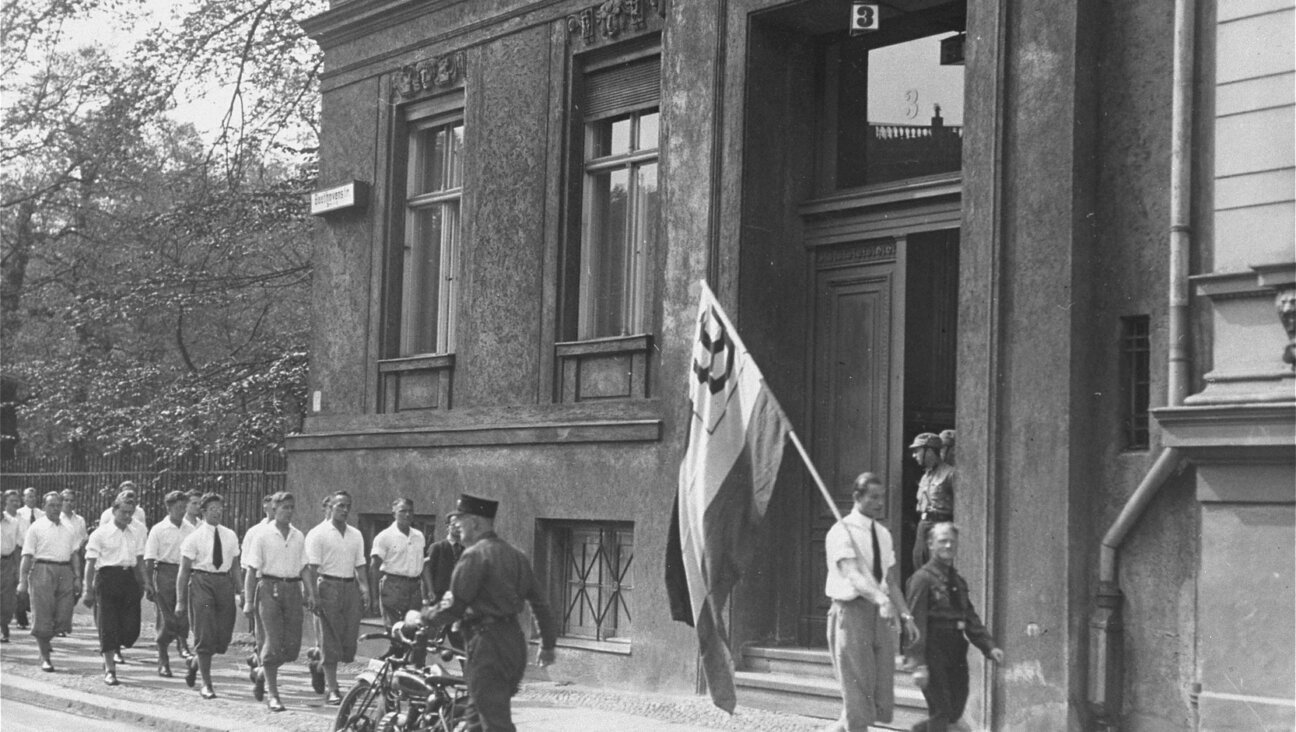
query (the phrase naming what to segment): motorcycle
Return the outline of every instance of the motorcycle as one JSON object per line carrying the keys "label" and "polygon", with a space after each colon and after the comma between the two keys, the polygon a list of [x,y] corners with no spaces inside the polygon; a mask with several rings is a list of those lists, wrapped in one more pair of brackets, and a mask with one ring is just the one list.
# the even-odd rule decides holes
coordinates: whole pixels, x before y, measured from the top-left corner
{"label": "motorcycle", "polygon": [[334,732],[461,732],[468,727],[470,710],[465,678],[460,674],[451,673],[444,664],[458,663],[460,667],[466,657],[463,651],[451,644],[449,627],[434,633],[411,615],[385,632],[365,634],[360,640],[387,639],[390,644],[389,650],[377,659],[372,659],[342,700],[334,724]]}

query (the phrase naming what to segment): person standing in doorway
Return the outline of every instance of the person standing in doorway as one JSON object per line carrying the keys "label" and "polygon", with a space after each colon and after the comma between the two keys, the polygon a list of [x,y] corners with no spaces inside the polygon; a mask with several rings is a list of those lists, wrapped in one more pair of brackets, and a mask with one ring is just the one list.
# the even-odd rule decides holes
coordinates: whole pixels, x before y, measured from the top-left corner
{"label": "person standing in doorway", "polygon": [[927,534],[935,523],[952,521],[954,509],[955,472],[953,467],[942,462],[940,456],[943,445],[941,437],[933,433],[921,433],[915,437],[909,448],[914,461],[925,470],[919,482],[917,497],[917,507],[919,519],[912,551],[913,566],[915,570],[925,565],[929,558],[928,551]]}
{"label": "person standing in doorway", "polygon": [[322,665],[327,689],[326,704],[338,704],[342,701],[337,678],[337,665],[354,661],[358,643],[358,631],[363,609],[370,605],[363,542],[359,530],[347,524],[352,504],[351,496],[346,491],[337,491],[330,499],[329,522],[315,526],[305,537],[306,581],[316,589],[317,606],[316,612],[320,618],[322,641]]}
{"label": "person standing in doorway", "polygon": [[38,641],[42,671],[53,672],[51,640],[57,633],[70,633],[76,597],[81,594],[81,565],[75,529],[61,522],[61,496],[57,491],[45,494],[45,507],[41,517],[32,524],[25,535],[17,590],[20,598],[28,595],[32,613],[31,634]]}
{"label": "person standing in doorway", "polygon": [[133,646],[140,634],[141,597],[144,593],[143,556],[146,539],[142,524],[133,520],[134,506],[119,498],[112,507],[114,518],[112,523],[98,527],[86,541],[85,586],[84,605],[95,610],[95,617],[104,664],[104,684],[117,686],[116,664],[119,650]]}
{"label": "person standing in doorway", "polygon": [[886,488],[874,473],[864,472],[856,478],[852,487],[853,510],[830,528],[825,538],[827,569],[825,593],[832,601],[827,620],[827,639],[835,674],[842,690],[843,708],[838,721],[826,728],[832,732],[864,732],[875,722],[890,722],[894,707],[894,665],[897,618],[903,622],[905,635],[912,638],[916,632],[896,576],[895,556],[891,534],[878,520],[885,511]]}
{"label": "person standing in doorway", "polygon": [[931,560],[909,578],[907,597],[914,614],[919,637],[907,647],[906,666],[912,669],[915,682],[922,690],[927,703],[929,718],[913,726],[913,732],[944,732],[959,721],[966,705],[969,681],[967,657],[969,641],[994,663],[1003,663],[1004,656],[973,607],[966,582],[954,568],[958,545],[958,528],[951,522],[941,522],[932,527],[929,537]]}
{"label": "person standing in doorway", "polygon": [[526,556],[496,535],[493,526],[499,502],[466,495],[461,496],[451,519],[459,524],[465,550],[453,573],[449,599],[423,611],[424,623],[435,628],[460,619],[467,642],[465,673],[468,690],[480,728],[488,732],[512,732],[516,729],[511,718],[511,697],[517,692],[527,664],[527,641],[518,619],[525,603],[529,604],[542,635],[537,662],[542,668],[555,661],[556,627],[543,593]]}
{"label": "person standing in doorway", "polygon": [[10,643],[10,626],[17,604],[18,573],[25,530],[25,524],[16,513],[23,502],[17,490],[5,490],[3,496],[3,509],[0,513],[0,632],[0,643]]}
{"label": "person standing in doorway", "polygon": [[219,494],[209,493],[200,500],[205,523],[185,538],[181,546],[182,561],[177,577],[177,614],[189,613],[190,625],[193,631],[196,659],[189,659],[185,682],[190,687],[194,686],[197,674],[201,673],[203,683],[199,694],[205,699],[217,698],[210,679],[213,655],[225,653],[232,638],[238,607],[237,600],[242,591],[238,558],[240,541],[234,531],[221,525],[223,517],[223,499]]}
{"label": "person standing in doorway", "polygon": [[[271,495],[274,520],[255,535],[247,545],[247,555],[244,559],[245,572],[245,605],[254,601],[259,605],[256,611],[262,640],[257,655],[260,665],[256,672],[253,693],[257,701],[262,701],[268,691],[267,708],[272,712],[285,711],[279,695],[278,670],[283,664],[295,661],[300,653],[303,624],[303,605],[313,613],[316,604],[314,589],[308,585],[303,589],[302,574],[305,564],[305,536],[290,523],[295,512],[295,499],[291,493],[279,492]],[[253,608],[245,607],[245,613],[251,614]]]}
{"label": "person standing in doorway", "polygon": [[182,558],[181,549],[183,542],[195,529],[185,518],[188,506],[188,496],[180,491],[173,491],[163,498],[168,515],[149,530],[144,549],[145,579],[146,595],[156,606],[156,642],[159,654],[157,672],[160,677],[172,677],[168,648],[174,641],[181,657],[187,659],[190,655],[187,638],[189,630],[188,616],[176,612],[177,579]]}
{"label": "person standing in doorway", "polygon": [[422,586],[425,540],[423,533],[412,525],[414,502],[407,498],[399,498],[392,503],[393,523],[374,538],[370,555],[370,578],[378,578],[377,592],[372,594],[378,598],[385,626],[389,629],[410,610],[419,610],[427,593]]}

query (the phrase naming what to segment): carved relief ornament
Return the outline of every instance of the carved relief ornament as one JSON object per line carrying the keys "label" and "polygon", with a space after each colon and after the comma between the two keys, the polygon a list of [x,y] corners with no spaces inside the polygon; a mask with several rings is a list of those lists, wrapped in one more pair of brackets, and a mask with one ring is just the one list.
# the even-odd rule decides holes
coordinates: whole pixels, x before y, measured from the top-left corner
{"label": "carved relief ornament", "polygon": [[1284,349],[1282,360],[1296,370],[1296,287],[1288,287],[1279,290],[1275,299],[1275,305],[1280,320],[1288,337],[1288,342]]}
{"label": "carved relief ornament", "polygon": [[400,78],[397,85],[397,91],[402,98],[409,98],[424,93],[449,89],[461,84],[464,76],[465,60],[463,52],[456,52],[403,66],[400,70]]}
{"label": "carved relief ornament", "polygon": [[648,25],[648,13],[654,9],[660,18],[665,16],[667,0],[604,0],[606,1],[586,8],[567,17],[568,36],[579,35],[586,45],[592,44],[600,37],[606,40],[612,40],[628,32],[645,30]]}
{"label": "carved relief ornament", "polygon": [[881,260],[895,259],[896,253],[896,246],[894,242],[887,243],[857,244],[840,247],[828,247],[818,250],[816,254],[816,261],[819,266],[836,265],[842,265]]}

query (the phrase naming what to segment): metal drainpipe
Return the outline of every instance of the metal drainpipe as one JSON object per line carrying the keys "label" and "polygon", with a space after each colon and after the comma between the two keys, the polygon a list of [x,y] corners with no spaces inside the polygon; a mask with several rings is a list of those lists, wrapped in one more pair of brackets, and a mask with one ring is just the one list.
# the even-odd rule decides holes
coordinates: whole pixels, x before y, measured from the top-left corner
{"label": "metal drainpipe", "polygon": [[[1191,237],[1192,143],[1196,0],[1175,0],[1172,99],[1169,316],[1168,331],[1168,406],[1182,406],[1187,395],[1190,372],[1188,278]],[[1090,619],[1088,693],[1092,729],[1107,732],[1119,731],[1123,708],[1123,655],[1122,596],[1118,581],[1118,554],[1121,544],[1162,486],[1183,465],[1183,453],[1172,446],[1161,452],[1102,539],[1095,609]]]}

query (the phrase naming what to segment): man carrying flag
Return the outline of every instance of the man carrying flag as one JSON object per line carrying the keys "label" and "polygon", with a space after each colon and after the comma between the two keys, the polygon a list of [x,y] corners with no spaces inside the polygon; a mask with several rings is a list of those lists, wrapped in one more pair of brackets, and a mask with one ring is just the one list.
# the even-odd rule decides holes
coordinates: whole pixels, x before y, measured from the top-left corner
{"label": "man carrying flag", "polygon": [[784,442],[792,428],[732,325],[706,284],[702,283],[688,388],[692,410],[687,449],[681,465],[676,505],[668,544],[666,578],[674,618],[696,627],[706,681],[714,704],[732,714],[736,703],[732,661],[721,612],[751,554],[754,530],[765,515],[780,465]]}

